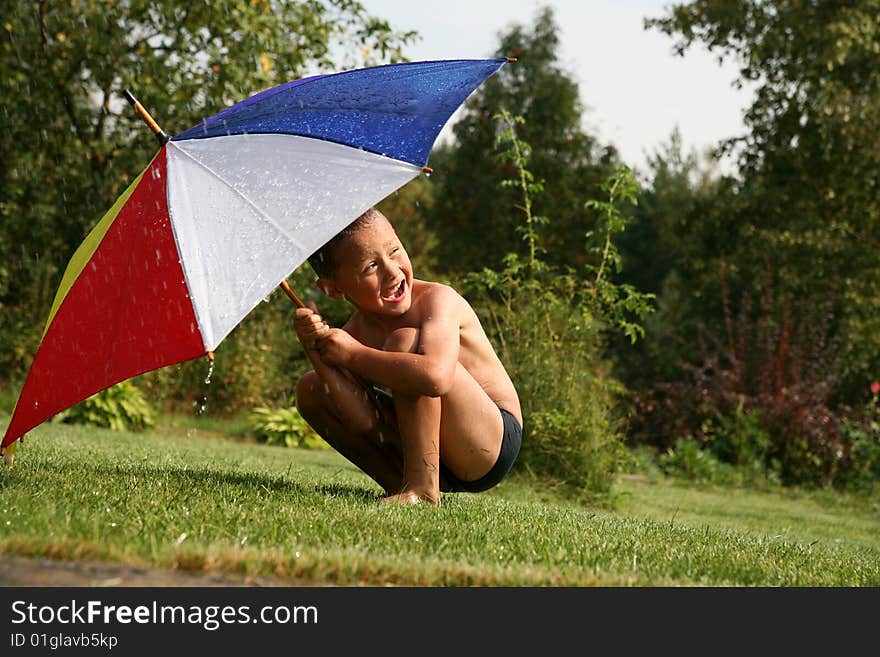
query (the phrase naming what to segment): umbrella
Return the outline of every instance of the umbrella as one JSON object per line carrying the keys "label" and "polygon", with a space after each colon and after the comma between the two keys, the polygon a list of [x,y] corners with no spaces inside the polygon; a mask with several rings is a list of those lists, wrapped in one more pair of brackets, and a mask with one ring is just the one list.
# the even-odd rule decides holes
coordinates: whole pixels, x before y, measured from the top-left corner
{"label": "umbrella", "polygon": [[415,62],[357,69],[292,81],[254,95],[169,138],[132,97],[127,95],[157,136],[163,147],[89,234],[70,260],[50,311],[45,329],[0,448],[6,447],[51,416],[116,383],[157,368],[208,355],[254,307],[313,253],[348,223],[426,169],[429,153],[440,130],[469,94],[510,59]]}

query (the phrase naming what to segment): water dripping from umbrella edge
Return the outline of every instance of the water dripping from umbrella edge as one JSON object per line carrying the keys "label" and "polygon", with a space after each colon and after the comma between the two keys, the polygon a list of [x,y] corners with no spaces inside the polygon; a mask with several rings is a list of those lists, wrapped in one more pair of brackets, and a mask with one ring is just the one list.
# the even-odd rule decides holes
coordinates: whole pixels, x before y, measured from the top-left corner
{"label": "water dripping from umbrella edge", "polygon": [[[208,358],[209,366],[207,374],[204,381],[206,388],[202,394],[196,410],[196,416],[200,416],[205,413],[207,404],[208,394],[208,389],[210,385],[214,369],[214,362],[213,358]],[[192,429],[187,432],[189,438],[195,433],[195,429]]]}

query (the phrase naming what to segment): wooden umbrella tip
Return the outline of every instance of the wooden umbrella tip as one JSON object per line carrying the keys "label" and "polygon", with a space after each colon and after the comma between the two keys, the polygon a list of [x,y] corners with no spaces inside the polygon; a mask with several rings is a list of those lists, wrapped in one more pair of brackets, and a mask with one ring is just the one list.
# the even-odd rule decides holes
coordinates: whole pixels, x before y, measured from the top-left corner
{"label": "wooden umbrella tip", "polygon": [[516,63],[518,62],[518,58],[514,57],[507,57],[507,63]]}
{"label": "wooden umbrella tip", "polygon": [[427,166],[423,166],[421,171],[427,174],[431,174],[434,172],[433,168]]}
{"label": "wooden umbrella tip", "polygon": [[14,461],[17,442],[13,442],[8,445],[0,450],[0,457],[2,457],[6,465],[11,467]]}

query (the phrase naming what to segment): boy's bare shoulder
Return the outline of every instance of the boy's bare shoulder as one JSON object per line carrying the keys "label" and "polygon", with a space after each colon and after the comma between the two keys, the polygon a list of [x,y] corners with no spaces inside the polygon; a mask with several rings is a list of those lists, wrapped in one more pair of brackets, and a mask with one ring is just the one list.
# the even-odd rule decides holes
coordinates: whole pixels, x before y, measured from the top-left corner
{"label": "boy's bare shoulder", "polygon": [[464,302],[463,298],[455,289],[448,285],[441,283],[431,281],[415,280],[414,285],[415,289],[420,299],[429,300],[433,302]]}
{"label": "boy's bare shoulder", "polygon": [[414,281],[414,291],[417,298],[421,314],[434,312],[448,312],[453,311],[466,312],[471,308],[467,302],[455,289],[448,285],[430,281]]}

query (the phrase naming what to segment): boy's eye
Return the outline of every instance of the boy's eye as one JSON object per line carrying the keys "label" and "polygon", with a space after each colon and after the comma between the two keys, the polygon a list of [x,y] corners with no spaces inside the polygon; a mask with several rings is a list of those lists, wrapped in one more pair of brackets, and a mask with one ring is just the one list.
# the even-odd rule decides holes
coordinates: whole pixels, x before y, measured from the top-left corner
{"label": "boy's eye", "polygon": [[399,247],[394,247],[391,252],[391,255],[395,255],[399,251]]}
{"label": "boy's eye", "polygon": [[377,266],[377,262],[371,262],[365,267],[364,271],[367,272],[371,270]]}

